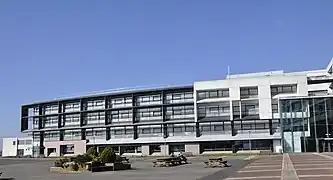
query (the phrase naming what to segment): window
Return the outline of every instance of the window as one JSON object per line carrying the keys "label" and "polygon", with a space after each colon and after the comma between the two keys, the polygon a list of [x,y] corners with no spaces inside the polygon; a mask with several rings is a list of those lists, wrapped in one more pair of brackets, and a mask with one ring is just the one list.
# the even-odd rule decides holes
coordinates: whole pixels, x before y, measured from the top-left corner
{"label": "window", "polygon": [[150,129],[148,128],[143,128],[145,129],[140,129],[142,130],[141,133],[144,134],[150,134]]}
{"label": "window", "polygon": [[173,131],[176,132],[182,132],[183,130],[183,128],[181,127],[174,127]]}
{"label": "window", "polygon": [[66,145],[66,149],[65,154],[74,154],[74,145],[72,144],[68,145]]}
{"label": "window", "polygon": [[293,85],[283,85],[271,86],[271,96],[274,96],[278,94],[287,94],[291,93],[289,94],[296,93],[297,91],[297,85],[295,84],[291,84]]}
{"label": "window", "polygon": [[206,117],[226,116],[229,116],[230,112],[230,106],[227,104],[218,104],[212,105],[208,104],[210,105],[199,105],[198,109],[198,113],[199,117],[203,118]]}
{"label": "window", "polygon": [[114,132],[115,135],[120,135],[125,134],[125,131],[122,129],[116,129]]}
{"label": "window", "polygon": [[25,143],[25,141],[23,140],[18,140],[17,143],[18,141],[18,145],[24,145]]}
{"label": "window", "polygon": [[154,95],[153,97],[153,101],[160,101],[161,100],[161,96],[159,95]]}
{"label": "window", "polygon": [[272,113],[278,113],[278,104],[272,104]]}
{"label": "window", "polygon": [[185,132],[195,132],[194,129],[196,129],[192,126],[185,126]]}
{"label": "window", "polygon": [[32,144],[32,140],[26,140],[25,144],[27,145],[31,145]]}
{"label": "window", "polygon": [[243,96],[251,96],[258,95],[258,87],[243,87],[241,88],[240,89],[240,95]]}
{"label": "window", "polygon": [[193,99],[193,93],[191,92],[187,92],[189,93],[185,93],[185,99]]}
{"label": "window", "polygon": [[182,94],[173,94],[172,97],[173,100],[180,100],[182,98]]}
{"label": "window", "polygon": [[162,133],[162,128],[161,127],[159,128],[153,128],[153,133]]}
{"label": "window", "polygon": [[132,97],[120,97],[122,98],[116,97],[118,98],[112,98],[108,100],[109,104],[109,108],[120,107],[128,107],[132,106]]}
{"label": "window", "polygon": [[201,99],[212,98],[216,98],[229,97],[229,89],[217,89],[217,90],[201,91],[198,92],[198,97],[199,101]]}
{"label": "window", "polygon": [[16,141],[13,141],[12,144],[15,145],[16,145]]}
{"label": "window", "polygon": [[209,125],[202,125],[201,127],[201,131],[211,131],[211,126]]}
{"label": "window", "polygon": [[214,125],[214,131],[223,131],[223,125]]}
{"label": "window", "polygon": [[161,152],[161,148],[160,145],[150,145],[150,148],[153,153],[156,152]]}
{"label": "window", "polygon": [[146,108],[144,109],[138,109],[136,115],[137,120],[149,120],[160,119],[155,117],[161,117],[162,115],[162,109],[160,108]]}

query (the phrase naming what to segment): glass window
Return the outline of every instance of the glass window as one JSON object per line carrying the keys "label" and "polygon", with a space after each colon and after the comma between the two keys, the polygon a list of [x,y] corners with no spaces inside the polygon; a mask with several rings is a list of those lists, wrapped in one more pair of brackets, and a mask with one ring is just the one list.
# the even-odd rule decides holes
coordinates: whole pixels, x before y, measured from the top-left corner
{"label": "glass window", "polygon": [[187,92],[189,93],[185,93],[185,98],[188,99],[192,99],[193,97],[193,93],[191,92]]}
{"label": "glass window", "polygon": [[182,132],[183,130],[183,128],[181,127],[174,127],[174,132]]}
{"label": "glass window", "polygon": [[194,132],[194,127],[192,126],[185,126],[185,132]]}
{"label": "glass window", "polygon": [[173,99],[174,100],[178,100],[182,99],[182,94],[174,94],[172,95]]}
{"label": "glass window", "polygon": [[223,131],[223,125],[214,125],[214,131]]}

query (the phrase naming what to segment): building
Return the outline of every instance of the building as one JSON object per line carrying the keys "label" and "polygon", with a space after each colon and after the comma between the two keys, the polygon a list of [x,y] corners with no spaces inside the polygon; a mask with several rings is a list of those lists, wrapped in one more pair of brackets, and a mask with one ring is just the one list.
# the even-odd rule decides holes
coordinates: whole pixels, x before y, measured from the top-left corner
{"label": "building", "polygon": [[3,138],[2,155],[2,157],[21,157],[32,156],[33,147],[32,143],[33,141],[32,137],[22,137],[18,138]]}
{"label": "building", "polygon": [[[28,133],[33,137],[33,156],[53,154],[57,156],[84,153],[88,147],[95,146],[100,150],[107,146],[112,147],[118,153],[128,155],[164,155],[180,151],[195,154],[222,152],[226,153],[270,151],[275,152],[287,151],[302,152],[300,139],[311,135],[311,128],[303,129],[300,137],[298,131],[291,134],[284,129],[285,124],[284,120],[292,121],[294,112],[282,111],[280,102],[288,98],[329,96],[332,92],[332,68],[333,60],[325,69],[286,73],[282,71],[277,71],[232,75],[228,75],[224,80],[200,81],[196,82],[192,85],[183,86],[140,89],[118,90],[82,96],[65,98],[23,105],[21,115],[21,131]],[[301,125],[309,126],[310,122],[300,121]],[[287,149],[288,142],[291,148]],[[290,142],[290,136],[294,139]]]}

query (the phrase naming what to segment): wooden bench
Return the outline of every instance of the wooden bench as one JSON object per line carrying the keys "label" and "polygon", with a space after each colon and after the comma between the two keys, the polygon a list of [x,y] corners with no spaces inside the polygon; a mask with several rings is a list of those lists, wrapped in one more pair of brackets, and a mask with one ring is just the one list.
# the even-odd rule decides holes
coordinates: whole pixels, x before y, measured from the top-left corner
{"label": "wooden bench", "polygon": [[129,159],[126,157],[122,156],[121,159],[122,162],[126,162],[129,163]]}
{"label": "wooden bench", "polygon": [[159,158],[155,160],[157,161],[153,161],[153,167],[166,167],[178,165],[182,164],[182,160],[178,157],[168,157],[166,158]]}
{"label": "wooden bench", "polygon": [[217,157],[213,158],[209,158],[208,161],[203,162],[206,164],[206,167],[228,167],[231,165],[228,165],[226,160],[223,160],[223,157]]}

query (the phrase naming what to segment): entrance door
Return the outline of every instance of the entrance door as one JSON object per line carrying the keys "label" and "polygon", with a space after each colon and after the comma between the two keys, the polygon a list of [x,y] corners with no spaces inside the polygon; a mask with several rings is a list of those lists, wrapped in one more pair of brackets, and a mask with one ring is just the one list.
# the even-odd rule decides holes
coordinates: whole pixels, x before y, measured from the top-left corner
{"label": "entrance door", "polygon": [[333,141],[331,140],[322,140],[320,146],[321,153],[322,152],[332,152],[333,150]]}
{"label": "entrance door", "polygon": [[17,154],[17,156],[21,157],[24,156],[24,149],[18,149]]}

